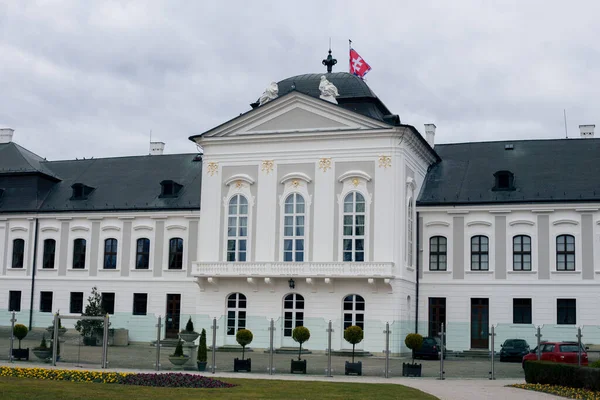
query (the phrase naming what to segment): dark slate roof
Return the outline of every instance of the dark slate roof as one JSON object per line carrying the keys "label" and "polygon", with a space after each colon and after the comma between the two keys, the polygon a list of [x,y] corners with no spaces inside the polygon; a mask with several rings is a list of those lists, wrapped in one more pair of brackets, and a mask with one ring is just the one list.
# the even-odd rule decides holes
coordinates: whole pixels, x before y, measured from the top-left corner
{"label": "dark slate roof", "polygon": [[[28,195],[10,187],[0,199],[0,212],[21,212],[92,211],[138,210],[179,210],[189,209],[198,210],[200,206],[201,174],[202,163],[196,154],[177,154],[173,155],[139,156],[60,161],[41,161],[40,165],[60,179],[49,183],[49,190],[40,203],[35,201],[40,195],[33,199],[27,198],[35,196],[35,192]],[[162,180],[172,180],[184,186],[176,198],[160,198]],[[71,186],[76,183],[81,183],[94,189],[86,200],[70,200],[73,192]],[[9,181],[10,174],[0,174],[0,178],[4,177],[4,184],[16,186]],[[21,206],[15,209],[15,200]],[[13,181],[20,178],[14,175]],[[27,185],[34,184],[28,180]],[[26,183],[22,177],[20,182]],[[48,185],[43,183],[44,188]]]}
{"label": "dark slate roof", "polygon": [[[431,167],[427,175],[417,203],[419,206],[452,205],[530,203],[557,202],[579,202],[600,201],[600,139],[558,139],[548,140],[502,141],[435,145],[435,150],[441,158],[440,162]],[[492,191],[495,183],[494,172],[508,170],[514,174],[515,191]],[[513,144],[513,150],[506,150],[504,146]]]}
{"label": "dark slate roof", "polygon": [[40,173],[49,177],[56,178],[53,172],[51,171],[43,165],[44,159],[37,155],[13,142],[0,144],[0,174],[12,173],[10,174],[18,173],[23,174]]}
{"label": "dark slate roof", "polygon": [[294,90],[292,85],[295,85],[295,90],[313,97],[320,97],[319,85],[323,75],[338,89],[339,95],[336,99],[355,98],[378,98],[363,80],[356,76],[346,72],[335,72],[333,73],[317,73],[300,75],[287,78],[278,82],[279,96],[286,94]]}

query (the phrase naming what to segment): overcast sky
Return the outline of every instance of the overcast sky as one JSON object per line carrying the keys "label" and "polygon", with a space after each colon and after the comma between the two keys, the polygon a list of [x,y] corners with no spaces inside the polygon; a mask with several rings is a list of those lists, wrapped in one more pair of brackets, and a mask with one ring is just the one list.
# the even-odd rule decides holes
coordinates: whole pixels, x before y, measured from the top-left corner
{"label": "overcast sky", "polygon": [[166,153],[195,152],[195,145],[187,139],[248,110],[270,82],[299,74],[326,71],[320,62],[327,54],[329,36],[338,64],[333,71],[347,71],[348,39],[373,68],[366,80],[370,87],[404,123],[416,126],[422,133],[425,122],[437,124],[437,143],[505,139],[564,138],[563,108],[567,110],[569,137],[579,136],[578,125],[599,122],[600,2],[596,1],[367,1],[257,1],[26,1],[0,0],[0,127],[14,127],[16,142],[48,159],[60,159],[147,154],[150,130],[154,139],[166,142]]}

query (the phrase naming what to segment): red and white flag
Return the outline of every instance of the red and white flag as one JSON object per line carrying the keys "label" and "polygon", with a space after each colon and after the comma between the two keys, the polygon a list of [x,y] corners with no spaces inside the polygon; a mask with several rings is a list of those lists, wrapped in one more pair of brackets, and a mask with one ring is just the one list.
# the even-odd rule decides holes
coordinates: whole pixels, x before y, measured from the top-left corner
{"label": "red and white flag", "polygon": [[361,79],[372,69],[361,56],[352,48],[350,48],[350,57],[349,72],[361,78]]}

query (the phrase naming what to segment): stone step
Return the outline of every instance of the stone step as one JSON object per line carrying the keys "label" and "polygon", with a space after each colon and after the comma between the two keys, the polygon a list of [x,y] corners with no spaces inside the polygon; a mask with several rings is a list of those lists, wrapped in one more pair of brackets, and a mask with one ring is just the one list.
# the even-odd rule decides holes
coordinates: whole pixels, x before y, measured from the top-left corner
{"label": "stone step", "polygon": [[[296,347],[282,347],[274,350],[275,355],[276,354],[298,354],[300,350]],[[312,354],[312,352],[308,350],[303,348],[301,354]],[[270,351],[266,350],[263,352],[267,353]]]}
{"label": "stone step", "polygon": [[[332,350],[330,355],[335,356],[352,357],[352,350],[343,349],[341,350]],[[355,358],[360,357],[366,357],[373,356],[373,354],[367,351],[359,350],[355,350],[354,355]]]}
{"label": "stone step", "polygon": [[471,358],[489,358],[490,356],[490,352],[489,350],[481,349],[483,350],[476,349],[472,349],[470,350],[466,350],[462,351],[460,355],[455,353],[454,355],[458,357],[459,356]]}

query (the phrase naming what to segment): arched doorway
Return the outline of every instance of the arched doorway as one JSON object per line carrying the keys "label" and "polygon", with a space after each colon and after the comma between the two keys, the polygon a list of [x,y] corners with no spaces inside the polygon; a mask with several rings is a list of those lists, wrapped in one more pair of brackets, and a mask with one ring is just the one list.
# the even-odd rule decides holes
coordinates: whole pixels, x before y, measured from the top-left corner
{"label": "arched doorway", "polygon": [[304,297],[298,293],[287,294],[284,298],[283,315],[283,326],[282,347],[295,347],[298,345],[292,338],[292,332],[295,327],[302,326],[304,325]]}

